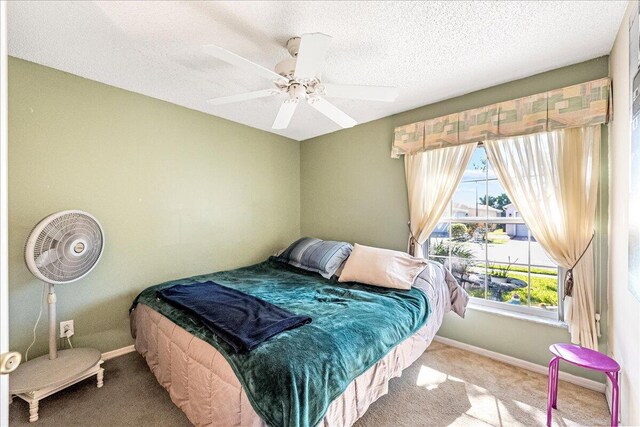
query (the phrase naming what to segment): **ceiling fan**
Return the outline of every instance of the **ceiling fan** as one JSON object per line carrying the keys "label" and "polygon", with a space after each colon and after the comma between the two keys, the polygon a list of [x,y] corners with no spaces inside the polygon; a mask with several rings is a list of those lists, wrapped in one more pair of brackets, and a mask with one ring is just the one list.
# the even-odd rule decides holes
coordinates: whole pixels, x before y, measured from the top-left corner
{"label": "ceiling fan", "polygon": [[398,95],[398,88],[381,86],[348,85],[325,83],[320,80],[322,64],[331,40],[330,36],[320,33],[310,33],[287,40],[286,47],[292,57],[284,60],[277,64],[274,71],[252,62],[225,49],[214,45],[205,45],[207,52],[224,61],[273,81],[275,87],[241,94],[211,99],[206,102],[213,105],[220,105],[283,94],[287,96],[281,105],[272,127],[274,129],[286,129],[289,124],[298,105],[302,100],[306,100],[308,104],[343,128],[353,127],[358,122],[329,102],[325,97],[330,97],[389,102],[394,101]]}

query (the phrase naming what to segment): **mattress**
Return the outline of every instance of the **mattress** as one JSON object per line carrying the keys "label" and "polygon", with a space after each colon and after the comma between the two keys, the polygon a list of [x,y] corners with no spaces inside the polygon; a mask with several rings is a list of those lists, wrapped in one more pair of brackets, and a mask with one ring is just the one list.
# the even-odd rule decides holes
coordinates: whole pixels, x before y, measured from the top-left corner
{"label": "mattress", "polygon": [[[193,424],[200,426],[261,426],[266,425],[253,408],[240,382],[224,356],[208,343],[193,335],[147,305],[141,304],[132,313],[132,332],[135,337],[137,350],[144,358],[161,385],[167,389],[173,402],[182,409]],[[428,322],[414,334],[396,346],[376,363],[350,383],[342,394],[332,401],[320,425],[331,426],[350,426],[381,396],[387,393],[389,380],[398,376],[424,352],[440,327],[445,312],[450,309],[450,297],[448,287],[444,279],[444,272],[437,264],[430,264],[414,285],[421,289],[428,297],[432,311]]]}

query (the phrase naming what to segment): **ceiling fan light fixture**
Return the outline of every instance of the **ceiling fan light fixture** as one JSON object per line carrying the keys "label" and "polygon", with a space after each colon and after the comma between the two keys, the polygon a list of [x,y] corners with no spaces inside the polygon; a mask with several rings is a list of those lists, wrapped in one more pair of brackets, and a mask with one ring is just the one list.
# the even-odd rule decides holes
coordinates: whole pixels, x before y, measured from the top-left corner
{"label": "ceiling fan light fixture", "polygon": [[286,47],[291,57],[279,62],[273,72],[225,49],[211,45],[206,46],[210,54],[226,62],[269,79],[273,82],[275,88],[270,90],[261,90],[238,95],[211,99],[206,102],[212,105],[221,105],[281,94],[286,96],[281,105],[272,127],[274,129],[286,129],[290,122],[300,100],[305,100],[316,110],[344,128],[352,127],[358,122],[323,97],[328,97],[391,102],[399,95],[397,89],[392,87],[378,86],[351,85],[323,83],[321,77],[322,65],[332,37],[322,33],[308,33],[301,36],[291,38],[286,42]]}
{"label": "ceiling fan light fixture", "polygon": [[296,101],[301,98],[306,98],[307,96],[307,88],[304,84],[294,83],[289,86],[288,91],[288,92],[290,99],[296,99]]}

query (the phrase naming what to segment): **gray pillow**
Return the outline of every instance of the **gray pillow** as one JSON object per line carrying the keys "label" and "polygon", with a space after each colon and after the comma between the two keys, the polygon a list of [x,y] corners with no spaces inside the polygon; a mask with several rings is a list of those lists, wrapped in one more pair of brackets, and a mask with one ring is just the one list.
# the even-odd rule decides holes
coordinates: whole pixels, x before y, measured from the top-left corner
{"label": "gray pillow", "polygon": [[315,238],[303,237],[292,244],[276,258],[276,260],[305,270],[318,273],[329,280],[349,256],[352,250],[352,245],[345,242],[329,241],[325,241]]}

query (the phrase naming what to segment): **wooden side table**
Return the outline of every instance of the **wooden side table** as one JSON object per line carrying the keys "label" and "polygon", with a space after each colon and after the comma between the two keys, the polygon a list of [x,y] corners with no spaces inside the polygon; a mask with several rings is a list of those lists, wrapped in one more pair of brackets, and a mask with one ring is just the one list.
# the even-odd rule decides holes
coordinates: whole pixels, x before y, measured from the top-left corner
{"label": "wooden side table", "polygon": [[48,354],[29,361],[22,364],[11,374],[9,382],[9,392],[11,397],[16,396],[24,400],[29,404],[30,422],[38,421],[39,401],[63,389],[92,376],[97,375],[97,388],[103,387],[103,377],[104,369],[100,366],[103,362],[101,352],[91,348],[77,348],[59,351],[56,359],[50,360]]}

